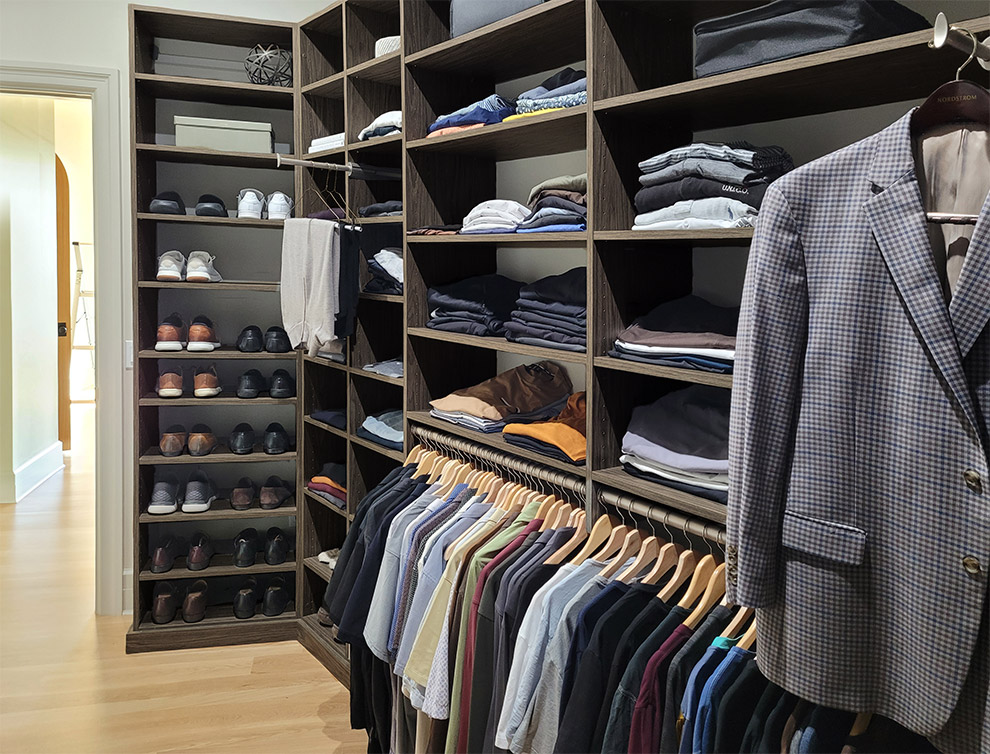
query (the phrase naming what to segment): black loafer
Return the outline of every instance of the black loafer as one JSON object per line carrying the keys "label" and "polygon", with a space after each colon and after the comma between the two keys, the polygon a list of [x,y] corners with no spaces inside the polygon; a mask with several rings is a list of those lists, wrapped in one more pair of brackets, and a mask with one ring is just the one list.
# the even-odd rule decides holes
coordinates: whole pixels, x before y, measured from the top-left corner
{"label": "black loafer", "polygon": [[238,567],[248,567],[254,565],[258,551],[258,533],[256,529],[252,528],[246,528],[239,533],[234,539],[234,564]]}
{"label": "black loafer", "polygon": [[240,376],[236,394],[238,398],[247,399],[256,398],[263,391],[267,388],[265,379],[258,369],[250,369]]}
{"label": "black loafer", "polygon": [[292,350],[290,341],[285,330],[281,327],[277,326],[273,326],[268,329],[264,336],[265,351],[272,353],[285,353]]}
{"label": "black loafer", "polygon": [[265,562],[269,565],[278,565],[284,563],[290,548],[290,543],[288,538],[284,531],[277,527],[271,527],[267,533],[267,538],[265,550]]}
{"label": "black loafer", "polygon": [[255,434],[252,426],[248,423],[240,423],[232,429],[228,442],[229,451],[235,454],[249,454],[253,451],[255,442]]}
{"label": "black loafer", "polygon": [[171,191],[165,191],[156,195],[150,203],[149,210],[152,213],[178,215],[186,215],[186,209],[184,203],[178,193]]}
{"label": "black loafer", "polygon": [[251,618],[255,615],[258,598],[258,587],[257,580],[253,577],[248,577],[238,591],[234,596],[233,605],[233,611],[236,618],[241,619]]}
{"label": "black loafer", "polygon": [[265,592],[263,600],[263,611],[265,616],[276,616],[282,614],[290,601],[289,594],[284,577],[279,576],[273,579]]}
{"label": "black loafer", "polygon": [[223,200],[216,196],[211,194],[205,194],[200,196],[196,204],[195,213],[198,216],[227,217],[228,214]]}
{"label": "black loafer", "polygon": [[263,449],[266,454],[280,454],[286,452],[289,448],[289,438],[287,433],[280,423],[272,422],[266,429],[263,441]]}
{"label": "black loafer", "polygon": [[263,336],[262,332],[258,326],[252,325],[243,329],[237,340],[237,347],[240,352],[261,352],[263,349]]}
{"label": "black loafer", "polygon": [[271,376],[270,397],[278,399],[290,398],[296,395],[296,386],[295,381],[291,375],[284,369],[276,369]]}

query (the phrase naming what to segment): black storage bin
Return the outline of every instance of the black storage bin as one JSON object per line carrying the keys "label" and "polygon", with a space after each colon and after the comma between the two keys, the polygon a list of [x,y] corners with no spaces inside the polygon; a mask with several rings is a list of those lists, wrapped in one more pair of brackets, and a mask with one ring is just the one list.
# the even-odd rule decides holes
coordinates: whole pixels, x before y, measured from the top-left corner
{"label": "black storage bin", "polygon": [[695,26],[695,76],[699,78],[924,29],[931,27],[924,17],[892,0],[778,0],[760,7],[700,23]]}

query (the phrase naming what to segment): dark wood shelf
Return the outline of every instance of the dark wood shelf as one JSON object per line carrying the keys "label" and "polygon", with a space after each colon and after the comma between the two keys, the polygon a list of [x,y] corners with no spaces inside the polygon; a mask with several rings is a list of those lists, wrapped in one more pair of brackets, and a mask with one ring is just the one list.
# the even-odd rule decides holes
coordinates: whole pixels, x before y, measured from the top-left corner
{"label": "dark wood shelf", "polygon": [[140,573],[140,581],[154,581],[184,579],[195,579],[213,577],[242,575],[247,576],[261,574],[293,572],[297,569],[293,552],[289,552],[289,559],[278,565],[268,565],[264,559],[264,552],[259,552],[254,565],[245,567],[234,566],[232,554],[218,554],[214,555],[208,567],[198,571],[189,570],[185,567],[186,557],[182,556],[176,558],[172,569],[164,573],[155,574],[151,572],[149,564],[145,563]]}
{"label": "dark wood shelf", "polygon": [[645,375],[666,379],[732,389],[732,375],[715,373],[698,370],[675,368],[620,359],[607,356],[599,356],[594,358],[594,366],[599,368]]}
{"label": "dark wood shelf", "polygon": [[224,280],[216,283],[177,281],[138,281],[138,288],[161,289],[197,290],[214,292],[221,291],[246,291],[279,293],[281,284],[277,282],[265,282]]}
{"label": "dark wood shelf", "polygon": [[577,247],[586,243],[589,235],[585,232],[571,232],[517,233],[492,234],[418,235],[406,235],[406,243],[413,244],[490,244],[501,246],[554,246]]}
{"label": "dark wood shelf", "polygon": [[158,447],[148,448],[139,458],[140,465],[190,465],[224,463],[268,463],[294,461],[297,456],[296,451],[290,451],[280,454],[270,455],[263,452],[261,444],[257,444],[252,453],[243,455],[231,453],[225,444],[220,444],[213,452],[205,456],[192,456],[187,453],[174,457],[166,457],[162,455]]}
{"label": "dark wood shelf", "polygon": [[[157,161],[218,166],[272,169],[279,169],[276,162],[277,158],[275,154],[225,151],[203,148],[142,143],[136,145],[138,157],[147,156]],[[288,165],[280,169],[290,169]]]}
{"label": "dark wood shelf", "polygon": [[401,224],[403,221],[403,215],[395,215],[391,216],[359,218],[358,224],[362,225],[385,224]]}
{"label": "dark wood shelf", "polygon": [[405,383],[404,378],[400,378],[390,377],[365,370],[359,366],[357,367],[351,367],[350,372],[355,376],[374,380],[392,385],[402,387]]}
{"label": "dark wood shelf", "polygon": [[150,222],[181,223],[196,223],[206,225],[237,226],[248,228],[264,228],[281,229],[284,224],[283,220],[262,219],[227,217],[226,218],[189,215],[175,215],[145,212],[139,212],[135,215],[139,221]]}
{"label": "dark wood shelf", "polygon": [[182,613],[181,608],[177,611],[176,616],[171,622],[163,624],[156,624],[152,621],[150,611],[144,615],[139,626],[139,630],[156,631],[163,631],[172,630],[182,627],[189,627],[215,625],[240,625],[259,622],[271,622],[291,620],[297,620],[295,613],[295,601],[290,601],[283,612],[277,616],[265,616],[262,611],[263,607],[259,599],[256,614],[250,618],[240,619],[233,614],[233,604],[211,605],[207,607],[205,617],[197,623],[185,623],[182,619]]}
{"label": "dark wood shelf", "polygon": [[293,109],[293,89],[280,87],[188,77],[141,73],[134,75],[135,86],[138,97],[145,95],[161,99],[203,102],[218,104],[289,110]]}
{"label": "dark wood shelf", "polygon": [[380,57],[371,59],[347,69],[347,76],[355,78],[399,86],[401,77],[401,50],[397,50]]}
{"label": "dark wood shelf", "polygon": [[224,388],[223,392],[218,396],[207,398],[199,398],[192,395],[175,398],[162,398],[153,393],[142,395],[139,401],[139,406],[194,406],[198,407],[215,406],[235,406],[244,407],[252,405],[294,405],[298,402],[296,397],[286,398],[273,398],[266,392],[261,393],[255,398],[247,399],[236,397],[236,387],[231,386]]}
{"label": "dark wood shelf", "polygon": [[308,557],[303,560],[303,564],[307,569],[316,574],[322,579],[328,583],[333,573],[333,569],[330,569],[328,565],[319,561],[317,557]]}
{"label": "dark wood shelf", "polygon": [[302,94],[320,96],[335,99],[342,99],[344,95],[344,90],[345,76],[344,72],[339,72],[302,87],[301,90]]}
{"label": "dark wood shelf", "polygon": [[409,327],[406,332],[411,336],[453,343],[478,348],[483,348],[508,353],[514,353],[541,359],[545,359],[573,363],[587,363],[587,353],[554,349],[511,342],[503,338],[474,336],[431,329],[424,327]]}
{"label": "dark wood shelf", "polygon": [[465,154],[501,161],[528,158],[582,150],[586,148],[586,138],[587,106],[578,106],[550,112],[446,135],[407,141],[407,149],[419,153]]}
{"label": "dark wood shelf", "polygon": [[435,428],[497,449],[503,452],[510,454],[569,473],[581,476],[585,474],[585,465],[570,464],[514,445],[505,441],[504,437],[501,432],[493,433],[486,433],[451,423],[434,417],[427,411],[407,412],[407,417],[409,421]]}
{"label": "dark wood shelf", "polygon": [[405,61],[408,66],[455,72],[463,76],[476,74],[504,81],[562,66],[585,58],[585,3],[581,0],[549,0],[537,6],[514,14],[504,19],[406,56]]}
{"label": "dark wood shelf", "polygon": [[172,352],[158,351],[151,349],[143,349],[138,352],[138,359],[169,359],[210,360],[295,360],[299,352],[293,351],[282,353],[258,352],[254,353],[241,352],[232,346],[222,346],[210,352],[190,352],[185,350]]}
{"label": "dark wood shelf", "polygon": [[347,511],[332,504],[332,503],[316,494],[312,491],[304,487],[303,489],[304,495],[307,499],[311,500],[345,519],[349,518]]}
{"label": "dark wood shelf", "polygon": [[330,149],[322,150],[315,152],[301,155],[300,159],[310,161],[325,160],[330,157],[341,156],[345,155],[346,151],[346,146],[341,146]]}
{"label": "dark wood shelf", "polygon": [[256,19],[244,19],[207,13],[182,11],[145,6],[133,6],[142,31],[155,37],[242,47],[252,47],[261,40],[269,40],[285,47],[291,46],[294,24]]}
{"label": "dark wood shelf", "polygon": [[329,359],[303,354],[303,361],[340,370],[346,372],[348,371],[348,366],[344,363],[336,362]]}
{"label": "dark wood shelf", "polygon": [[181,509],[174,513],[168,514],[151,514],[144,511],[139,515],[139,524],[157,524],[166,523],[223,520],[233,520],[297,516],[297,507],[294,498],[286,499],[279,508],[268,510],[262,509],[256,501],[252,503],[252,507],[246,510],[236,510],[232,508],[229,499],[217,498],[211,505],[210,510],[200,513],[182,513]]}
{"label": "dark wood shelf", "polygon": [[312,418],[311,416],[305,416],[303,419],[304,423],[318,428],[340,437],[346,439],[348,435],[346,431]]}
{"label": "dark wood shelf", "polygon": [[667,243],[690,244],[698,246],[748,246],[753,237],[754,228],[733,228],[727,229],[692,230],[666,230],[639,231],[631,230],[595,231],[593,235],[595,242],[620,242],[624,244],[646,243],[650,244]]}
{"label": "dark wood shelf", "polygon": [[351,443],[362,447],[385,456],[401,463],[405,460],[406,454],[402,451],[392,449],[353,434],[348,435]]}
{"label": "dark wood shelf", "polygon": [[649,501],[652,501],[693,516],[697,516],[724,525],[726,518],[726,505],[697,496],[632,476],[619,467],[615,467],[592,472],[591,476],[594,481],[617,490],[631,494]]}
{"label": "dark wood shelf", "polygon": [[347,145],[348,152],[354,152],[364,158],[372,156],[400,155],[403,135],[401,131],[391,133],[384,136],[372,138],[365,141],[357,141]]}
{"label": "dark wood shelf", "polygon": [[159,625],[153,623],[147,610],[141,613],[142,618],[137,627],[129,630],[126,636],[125,645],[127,653],[171,650],[293,640],[299,637],[299,621],[295,612],[295,604],[291,602],[280,616],[271,617],[263,616],[260,612],[252,618],[241,620],[232,615],[232,607],[228,606],[229,614],[211,616],[212,607],[207,609],[207,617],[196,623],[184,623],[179,613],[171,623]]}
{"label": "dark wood shelf", "polygon": [[369,293],[363,292],[359,294],[359,298],[366,300],[372,301],[394,303],[402,304],[404,301],[404,296],[391,294]]}
{"label": "dark wood shelf", "polygon": [[330,629],[320,625],[315,614],[303,616],[298,622],[297,629],[297,639],[345,688],[349,688],[349,665],[345,645],[338,644],[330,639]]}

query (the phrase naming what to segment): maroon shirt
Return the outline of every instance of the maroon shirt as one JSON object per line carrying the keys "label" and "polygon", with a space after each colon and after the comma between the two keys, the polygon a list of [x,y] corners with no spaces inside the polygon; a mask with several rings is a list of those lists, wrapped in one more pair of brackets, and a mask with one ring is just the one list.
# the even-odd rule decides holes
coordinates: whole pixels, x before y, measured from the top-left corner
{"label": "maroon shirt", "polygon": [[641,684],[633,714],[628,752],[650,752],[659,751],[663,714],[663,690],[666,686],[666,675],[673,658],[693,634],[693,630],[682,624],[676,627],[673,632],[648,661]]}

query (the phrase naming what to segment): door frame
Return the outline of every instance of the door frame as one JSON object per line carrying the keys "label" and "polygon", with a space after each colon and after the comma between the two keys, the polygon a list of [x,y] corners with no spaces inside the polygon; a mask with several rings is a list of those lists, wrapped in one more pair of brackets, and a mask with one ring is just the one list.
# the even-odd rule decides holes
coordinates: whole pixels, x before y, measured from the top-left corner
{"label": "door frame", "polygon": [[[60,329],[58,343],[58,437],[64,451],[71,450],[71,396],[70,379],[72,350],[75,323],[71,321],[71,301],[72,291],[70,270],[71,244],[69,209],[71,198],[71,191],[67,172],[61,159],[56,152],[55,157],[55,168],[57,235],[57,310]],[[65,333],[60,330],[64,325]]]}
{"label": "door frame", "polygon": [[132,435],[132,381],[128,372],[132,369],[130,280],[131,261],[129,224],[124,222],[124,201],[130,202],[129,178],[124,177],[129,158],[123,138],[120,79],[119,71],[112,69],[0,60],[0,91],[25,94],[86,97],[92,101],[93,137],[94,221],[95,350],[96,424],[96,532],[94,552],[96,557],[95,612],[102,615],[120,615],[130,604],[130,568],[125,569],[125,549],[129,545],[133,507],[129,493],[133,472],[130,447],[124,441]]}

